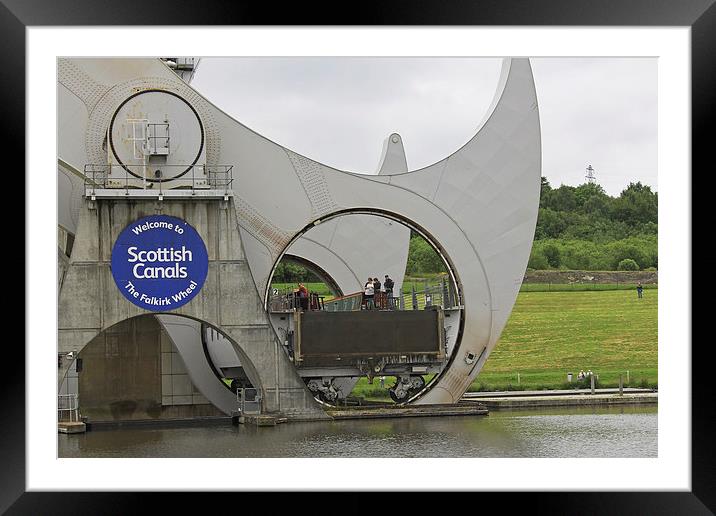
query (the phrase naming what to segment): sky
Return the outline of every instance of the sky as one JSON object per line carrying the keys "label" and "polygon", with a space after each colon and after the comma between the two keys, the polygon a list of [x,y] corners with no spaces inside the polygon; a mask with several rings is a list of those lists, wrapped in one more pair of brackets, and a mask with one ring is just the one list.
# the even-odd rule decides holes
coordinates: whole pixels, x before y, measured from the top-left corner
{"label": "sky", "polygon": [[[409,171],[425,167],[451,154],[473,137],[495,94],[501,66],[501,58],[359,58],[303,57],[299,58],[201,58],[192,85],[219,108],[258,133],[302,155],[338,169],[367,174],[376,174],[384,140],[393,131],[403,137]],[[562,184],[576,186],[585,182],[586,167],[592,165],[598,183],[612,196],[618,195],[629,183],[639,181],[657,191],[657,60],[653,58],[532,58],[532,64],[540,113],[543,157],[542,172],[554,188]]]}

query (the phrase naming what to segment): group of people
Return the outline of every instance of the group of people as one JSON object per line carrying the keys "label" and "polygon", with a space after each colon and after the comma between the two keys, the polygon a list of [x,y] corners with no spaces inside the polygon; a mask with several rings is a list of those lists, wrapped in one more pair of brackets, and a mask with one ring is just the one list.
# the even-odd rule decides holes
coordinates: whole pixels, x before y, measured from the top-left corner
{"label": "group of people", "polygon": [[594,374],[589,369],[586,373],[584,370],[580,370],[577,377],[578,381],[579,380],[585,379]]}
{"label": "group of people", "polygon": [[394,282],[386,273],[383,284],[382,285],[378,277],[372,278],[370,276],[364,286],[363,300],[362,305],[362,309],[372,309],[377,306],[379,307],[388,308],[393,298],[393,292]]}

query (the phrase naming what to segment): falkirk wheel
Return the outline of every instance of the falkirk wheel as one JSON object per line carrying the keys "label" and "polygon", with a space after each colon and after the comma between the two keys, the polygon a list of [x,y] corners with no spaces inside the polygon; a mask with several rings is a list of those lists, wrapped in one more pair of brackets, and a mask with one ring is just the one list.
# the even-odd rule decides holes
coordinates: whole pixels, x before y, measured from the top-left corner
{"label": "falkirk wheel", "polygon": [[[391,377],[390,396],[400,404],[450,404],[458,401],[485,364],[508,319],[526,269],[537,218],[541,171],[540,125],[535,88],[529,59],[504,59],[495,97],[475,135],[455,153],[423,169],[408,171],[401,136],[394,133],[386,138],[377,174],[355,174],[331,168],[270,141],[224,113],[190,86],[194,59],[81,59],[58,60],[58,222],[59,244],[58,383],[61,395],[79,395],[81,411],[97,419],[137,419],[234,413],[250,391],[257,410],[301,418],[326,418],[323,405],[345,398],[359,378]],[[362,306],[365,278],[389,271],[398,291],[402,283],[411,231],[423,236],[443,260],[448,272],[440,298],[420,311],[385,297]],[[274,292],[271,279],[283,257],[303,263],[331,286],[338,298],[327,302]]]}

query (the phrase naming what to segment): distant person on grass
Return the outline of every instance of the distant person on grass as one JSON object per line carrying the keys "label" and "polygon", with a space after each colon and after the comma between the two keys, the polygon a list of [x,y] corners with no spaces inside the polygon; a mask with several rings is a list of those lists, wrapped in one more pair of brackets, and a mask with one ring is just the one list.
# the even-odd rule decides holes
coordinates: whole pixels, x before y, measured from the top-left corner
{"label": "distant person on grass", "polygon": [[643,288],[642,284],[639,282],[636,288],[637,290],[638,298],[640,299],[642,298]]}

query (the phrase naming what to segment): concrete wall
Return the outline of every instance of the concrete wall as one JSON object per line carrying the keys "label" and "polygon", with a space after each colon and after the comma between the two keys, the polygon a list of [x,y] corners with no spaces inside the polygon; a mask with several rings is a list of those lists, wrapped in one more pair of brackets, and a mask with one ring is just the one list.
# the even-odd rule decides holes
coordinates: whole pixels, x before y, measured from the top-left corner
{"label": "concrete wall", "polygon": [[[189,317],[206,322],[219,329],[245,352],[258,372],[264,392],[265,410],[303,417],[326,417],[324,412],[308,392],[276,338],[257,292],[245,258],[232,201],[167,199],[163,201],[136,200],[130,199],[85,201],[80,211],[77,233],[59,296],[58,335],[58,352],[80,351],[101,332],[120,322],[148,312],[127,301],[114,283],[110,268],[112,247],[120,232],[130,223],[142,217],[160,213],[184,219],[196,229],[206,244],[209,260],[208,274],[204,286],[192,301],[170,313]],[[157,368],[157,395],[161,401],[161,378]],[[64,366],[58,371],[60,383],[68,368]]]}
{"label": "concrete wall", "polygon": [[[144,316],[124,321],[102,332],[83,348],[78,357],[82,362],[81,370],[77,373],[81,414],[93,421],[145,419],[182,418],[224,414],[209,403],[198,391],[189,378],[180,357],[154,317]],[[72,379],[69,374],[63,386],[69,384]]]}

